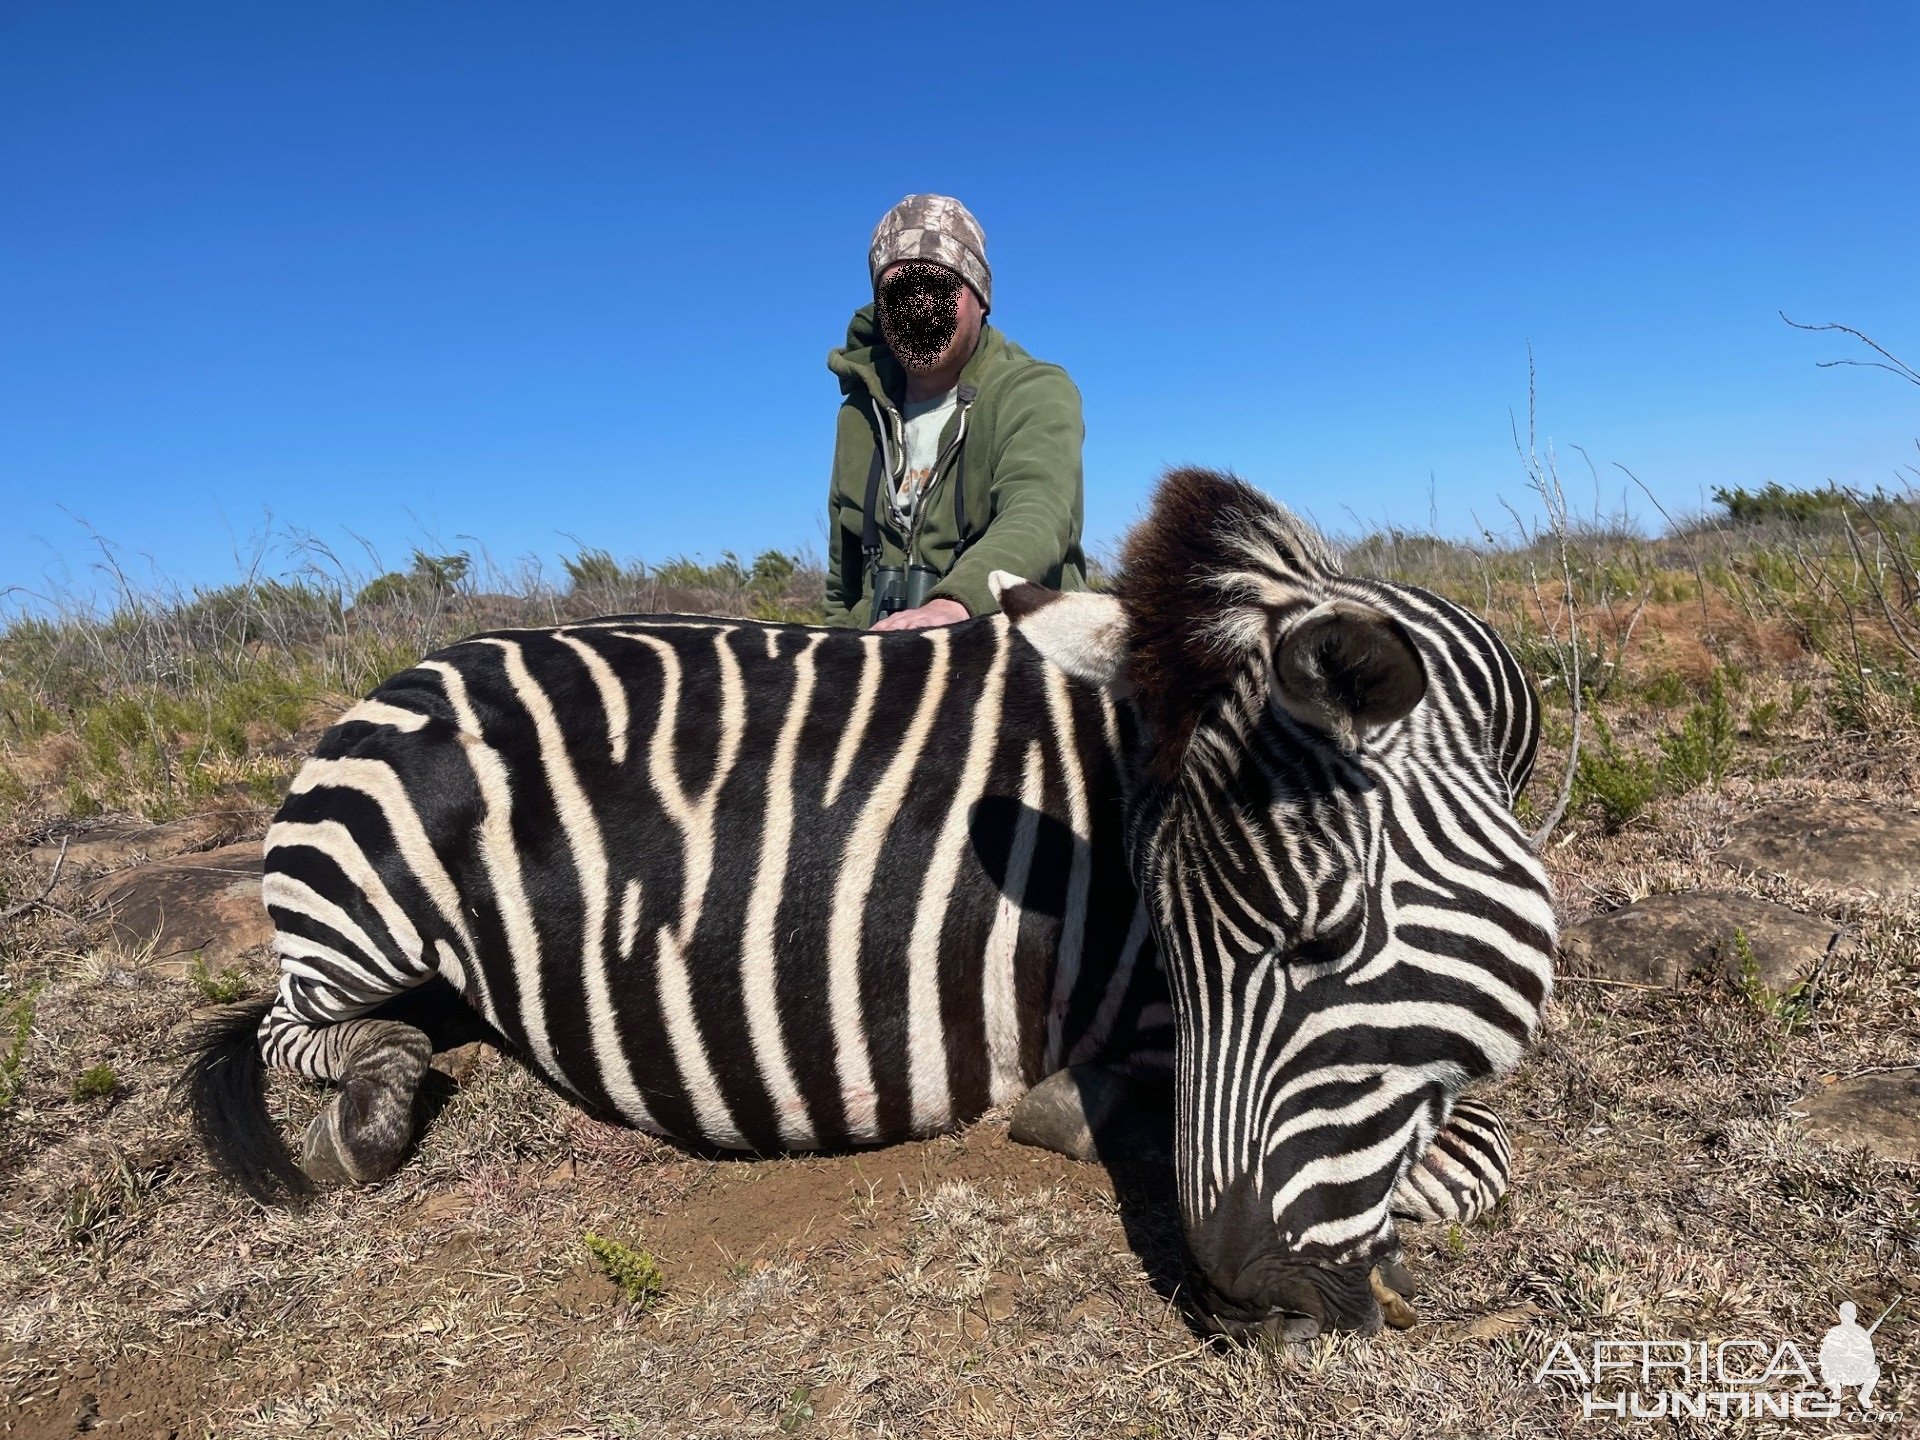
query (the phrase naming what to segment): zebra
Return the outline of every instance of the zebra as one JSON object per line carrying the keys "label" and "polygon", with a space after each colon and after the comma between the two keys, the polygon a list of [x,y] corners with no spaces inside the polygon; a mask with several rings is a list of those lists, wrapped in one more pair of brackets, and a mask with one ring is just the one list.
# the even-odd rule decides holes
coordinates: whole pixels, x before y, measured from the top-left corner
{"label": "zebra", "polygon": [[[391,997],[442,976],[534,1070],[592,1115],[694,1144],[759,1153],[845,1148],[943,1132],[1012,1102],[1015,1135],[1085,1157],[1101,1099],[1156,1083],[1172,1095],[1174,1183],[1200,1320],[1226,1335],[1304,1337],[1330,1328],[1372,1332],[1403,1309],[1396,1220],[1471,1219],[1506,1188],[1510,1148],[1499,1118],[1461,1089],[1518,1063],[1550,992],[1555,926],[1547,881],[1510,812],[1533,764],[1541,715],[1526,676],[1489,626],[1438,595],[1345,574],[1312,528],[1236,476],[1188,468],[1168,472],[1126,543],[1115,592],[1061,594],[1001,573],[992,582],[1002,613],[943,628],[881,634],[686,616],[628,616],[471,636],[387,681],[332,726],[297,776],[266,837],[264,892],[281,973],[276,994],[203,1023],[182,1081],[201,1140],[220,1171],[263,1201],[293,1201],[317,1184],[376,1182],[403,1163],[431,1044],[421,1030],[376,1012]],[[268,1066],[336,1084],[294,1160],[264,1104]]]}

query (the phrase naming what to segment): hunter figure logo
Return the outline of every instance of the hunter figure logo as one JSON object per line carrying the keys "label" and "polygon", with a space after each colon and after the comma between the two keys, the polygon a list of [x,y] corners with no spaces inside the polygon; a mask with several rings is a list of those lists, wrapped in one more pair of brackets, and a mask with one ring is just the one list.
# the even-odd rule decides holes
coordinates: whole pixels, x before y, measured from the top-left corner
{"label": "hunter figure logo", "polygon": [[1533,1377],[1536,1386],[1557,1378],[1577,1389],[1584,1418],[1832,1418],[1840,1415],[1848,1389],[1862,1411],[1874,1411],[1872,1396],[1881,1376],[1871,1337],[1894,1307],[1890,1305],[1865,1329],[1857,1322],[1858,1308],[1851,1300],[1838,1306],[1839,1322],[1827,1331],[1818,1350],[1819,1381],[1796,1343],[1751,1339],[1697,1340],[1594,1340],[1589,1355],[1577,1353],[1571,1340],[1557,1341]]}
{"label": "hunter figure logo", "polygon": [[1839,1306],[1840,1322],[1828,1331],[1820,1347],[1819,1360],[1822,1377],[1835,1402],[1841,1401],[1845,1388],[1858,1387],[1858,1401],[1863,1409],[1872,1409],[1871,1395],[1881,1375],[1870,1337],[1881,1321],[1877,1319],[1872,1327],[1863,1330],[1856,1322],[1857,1307],[1849,1300]]}

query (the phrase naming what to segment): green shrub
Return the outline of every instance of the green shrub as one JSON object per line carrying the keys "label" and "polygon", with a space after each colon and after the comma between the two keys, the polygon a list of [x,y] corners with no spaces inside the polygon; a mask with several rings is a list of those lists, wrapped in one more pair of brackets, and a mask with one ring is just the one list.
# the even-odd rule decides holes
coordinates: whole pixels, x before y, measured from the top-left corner
{"label": "green shrub", "polygon": [[210,972],[203,953],[196,951],[192,960],[189,977],[203,998],[208,1001],[223,1004],[232,1003],[246,996],[252,989],[251,981],[244,971],[236,967],[225,967],[216,975]]}
{"label": "green shrub", "polygon": [[611,588],[625,583],[628,578],[626,570],[605,548],[584,548],[573,558],[562,560],[563,568],[568,576],[573,590],[592,588]]}
{"label": "green shrub", "polygon": [[587,1232],[584,1237],[585,1246],[631,1304],[644,1307],[664,1288],[661,1273],[656,1260],[645,1251],[632,1248],[621,1242]]}
{"label": "green shrub", "polygon": [[1724,672],[1716,669],[1706,700],[1692,708],[1682,722],[1679,731],[1661,738],[1660,776],[1669,788],[1681,792],[1720,782],[1732,761],[1737,732],[1728,695],[1728,686]]}
{"label": "green shrub", "polygon": [[1715,487],[1711,498],[1727,512],[1727,518],[1736,525],[1751,525],[1777,521],[1802,528],[1823,519],[1839,517],[1848,502],[1846,496],[1834,486],[1813,490],[1791,489],[1771,481],[1758,491],[1750,492],[1743,487]]}
{"label": "green shrub", "polygon": [[466,551],[436,556],[415,549],[411,555],[411,568],[404,572],[389,572],[373,579],[358,592],[354,602],[356,606],[378,607],[398,603],[428,601],[450,595],[465,577],[470,567],[470,556]]}
{"label": "green shrub", "polygon": [[24,1057],[31,1032],[36,991],[30,990],[13,1001],[0,1016],[0,1035],[5,1035],[5,1049],[0,1051],[0,1110],[7,1108],[19,1094]]}
{"label": "green shrub", "polygon": [[1662,671],[1648,680],[1642,691],[1642,697],[1649,705],[1662,709],[1671,709],[1685,702],[1689,696],[1689,690],[1685,679],[1675,671]]}
{"label": "green shrub", "polygon": [[1601,713],[1589,712],[1590,733],[1578,758],[1573,801],[1578,806],[1592,805],[1599,809],[1605,832],[1614,834],[1638,816],[1660,790],[1660,767],[1619,745]]}
{"label": "green shrub", "polygon": [[101,1064],[88,1069],[75,1078],[72,1088],[72,1098],[77,1102],[106,1098],[112,1095],[117,1087],[117,1075],[112,1064]]}

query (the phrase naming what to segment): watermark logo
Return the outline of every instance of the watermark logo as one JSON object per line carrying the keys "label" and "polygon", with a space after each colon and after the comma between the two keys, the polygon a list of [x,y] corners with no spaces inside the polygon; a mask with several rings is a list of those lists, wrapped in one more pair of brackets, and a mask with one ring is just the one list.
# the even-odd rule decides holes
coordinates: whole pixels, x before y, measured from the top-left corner
{"label": "watermark logo", "polygon": [[1859,1325],[1857,1307],[1850,1301],[1839,1305],[1839,1322],[1827,1331],[1817,1351],[1818,1375],[1793,1341],[1594,1340],[1588,1355],[1577,1351],[1572,1340],[1558,1340],[1533,1376],[1536,1386],[1558,1381],[1577,1392],[1585,1418],[1835,1418],[1844,1405],[1873,1413],[1873,1393],[1881,1378],[1871,1336],[1894,1306],[1890,1305],[1869,1327]]}
{"label": "watermark logo", "polygon": [[1857,1307],[1848,1300],[1839,1306],[1840,1322],[1828,1331],[1820,1346],[1819,1361],[1823,1381],[1837,1404],[1846,1388],[1858,1387],[1857,1399],[1862,1409],[1872,1410],[1871,1395],[1881,1376],[1870,1337],[1881,1321],[1876,1320],[1873,1326],[1863,1329],[1857,1324]]}

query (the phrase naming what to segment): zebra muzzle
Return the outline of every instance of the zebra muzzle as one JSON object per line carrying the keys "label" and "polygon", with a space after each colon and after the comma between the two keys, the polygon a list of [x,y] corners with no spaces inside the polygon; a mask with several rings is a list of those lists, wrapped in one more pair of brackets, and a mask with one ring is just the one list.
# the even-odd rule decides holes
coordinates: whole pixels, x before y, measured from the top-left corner
{"label": "zebra muzzle", "polygon": [[1377,1268],[1365,1264],[1321,1265],[1281,1254],[1258,1257],[1222,1288],[1203,1275],[1194,1276],[1194,1295],[1200,1323],[1214,1333],[1245,1342],[1270,1343],[1302,1341],[1333,1330],[1375,1335],[1385,1323],[1396,1323],[1401,1316],[1411,1325],[1411,1311],[1402,1295],[1385,1286],[1396,1307],[1391,1310],[1380,1294]]}

